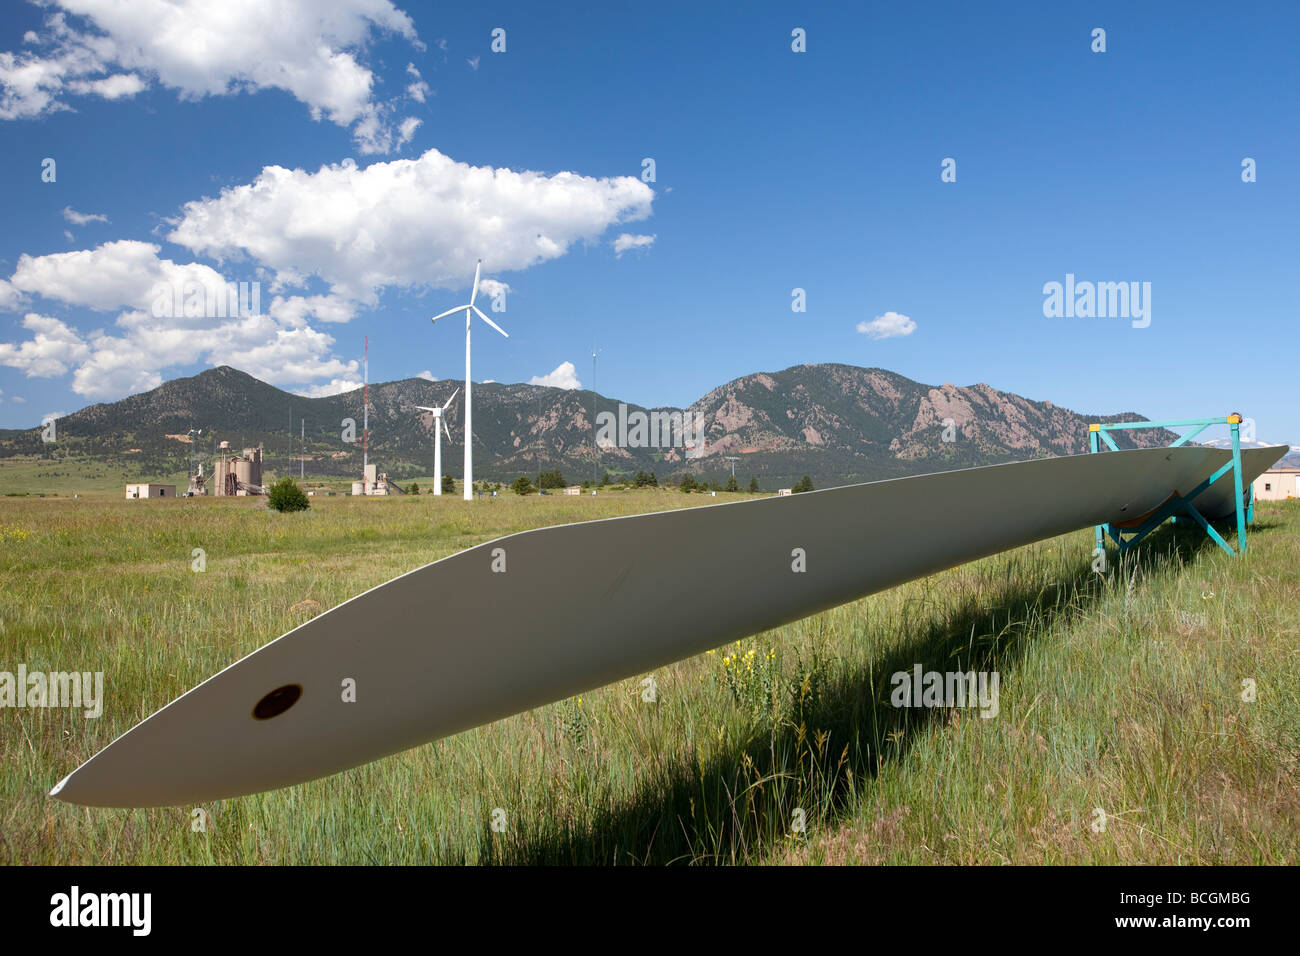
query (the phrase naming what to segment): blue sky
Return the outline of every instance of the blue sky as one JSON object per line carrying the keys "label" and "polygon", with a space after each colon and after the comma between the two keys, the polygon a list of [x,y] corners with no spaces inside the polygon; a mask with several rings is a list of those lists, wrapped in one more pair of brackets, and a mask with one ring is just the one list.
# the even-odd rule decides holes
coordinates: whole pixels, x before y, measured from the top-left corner
{"label": "blue sky", "polygon": [[[592,4],[565,14],[530,4],[437,6],[355,0],[257,2],[281,19],[217,28],[198,4],[143,1],[133,19],[102,0],[67,0],[79,12],[8,3],[0,24],[0,183],[5,219],[0,252],[0,426],[17,427],[227,362],[296,392],[317,393],[359,382],[362,336],[370,336],[372,382],[410,376],[463,377],[463,341],[457,321],[430,326],[427,317],[463,301],[477,255],[505,293],[507,340],[476,324],[474,379],[591,381],[591,342],[599,343],[598,391],[644,405],[684,405],[736,376],[820,361],[884,367],[932,385],[984,383],[1086,412],[1138,411],[1155,419],[1244,412],[1265,439],[1300,443],[1300,404],[1295,400],[1298,171],[1297,7],[1269,3],[1192,16],[1182,4],[875,4],[811,10],[801,4]],[[261,281],[261,321],[149,315],[145,279]],[[1127,317],[1045,318],[1043,285],[1076,281],[1151,283],[1150,326],[1136,329]],[[857,328],[892,312],[911,334],[877,338]],[[941,182],[941,161],[956,159],[956,182]],[[806,30],[807,52],[792,52],[792,29]],[[792,289],[806,290],[807,311],[792,312]],[[41,182],[44,158],[56,159],[56,182]],[[618,254],[621,235],[654,238]],[[641,182],[643,158],[655,159],[655,182]],[[1255,160],[1257,182],[1242,182],[1244,158]],[[1106,52],[1092,52],[1094,28],[1105,29]],[[505,53],[490,50],[496,27],[505,31]],[[202,61],[191,54],[208,29]]]}

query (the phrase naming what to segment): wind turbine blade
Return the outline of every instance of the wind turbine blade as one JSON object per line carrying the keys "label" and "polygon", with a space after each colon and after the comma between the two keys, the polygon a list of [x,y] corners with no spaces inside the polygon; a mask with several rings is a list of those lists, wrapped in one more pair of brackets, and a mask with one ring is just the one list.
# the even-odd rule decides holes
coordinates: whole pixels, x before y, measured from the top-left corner
{"label": "wind turbine blade", "polygon": [[444,410],[449,407],[454,400],[458,394],[460,388],[457,388],[452,395],[442,407],[443,411]]}
{"label": "wind turbine blade", "polygon": [[[50,795],[74,804],[117,807],[186,806],[279,788],[335,773],[452,734],[661,667],[713,648],[964,562],[1099,523],[1132,519],[1207,478],[1232,459],[1229,451],[1184,446],[1043,459],[868,483],[800,494],[528,530],[484,543],[400,576],[317,616],[205,681],[128,731],[53,787]],[[1242,451],[1243,482],[1250,482],[1288,450],[1283,446]],[[340,673],[374,690],[363,711],[337,701]],[[509,549],[511,574],[493,574],[488,556],[495,546]],[[661,606],[664,594],[672,594],[676,613],[671,623],[648,611]],[[708,576],[681,574],[681,554],[712,570]],[[807,557],[806,574],[791,574],[793,548]],[[1234,475],[1227,473],[1210,490],[1223,486],[1230,505]],[[610,621],[618,623],[619,640],[609,640]]]}
{"label": "wind turbine blade", "polygon": [[446,418],[439,418],[442,423],[444,431],[449,441],[453,440],[449,430],[446,424]]}
{"label": "wind turbine blade", "polygon": [[481,274],[481,259],[479,259],[476,265],[476,269],[469,306],[473,306],[475,302]]}
{"label": "wind turbine blade", "polygon": [[413,406],[415,409],[427,411],[435,413],[439,412],[441,410],[438,408],[422,406]]}
{"label": "wind turbine blade", "polygon": [[453,314],[458,313],[466,309],[467,305],[460,305],[445,312],[433,317],[430,321],[435,322],[442,318],[447,317]]}
{"label": "wind turbine blade", "polygon": [[505,337],[509,337],[508,333],[507,333],[490,318],[475,306],[474,305],[473,309],[478,315],[482,319],[493,328]]}

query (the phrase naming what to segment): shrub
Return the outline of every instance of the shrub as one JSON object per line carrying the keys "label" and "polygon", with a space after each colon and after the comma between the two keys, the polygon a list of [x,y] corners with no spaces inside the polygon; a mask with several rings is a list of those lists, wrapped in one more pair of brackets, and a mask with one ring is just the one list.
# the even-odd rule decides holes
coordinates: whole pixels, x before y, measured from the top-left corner
{"label": "shrub", "polygon": [[522,496],[526,496],[534,490],[530,479],[526,476],[520,476],[511,484],[511,490],[517,494]]}
{"label": "shrub", "polygon": [[289,475],[280,479],[271,486],[268,493],[268,504],[270,508],[279,512],[289,512],[305,510],[311,506],[306,494]]}

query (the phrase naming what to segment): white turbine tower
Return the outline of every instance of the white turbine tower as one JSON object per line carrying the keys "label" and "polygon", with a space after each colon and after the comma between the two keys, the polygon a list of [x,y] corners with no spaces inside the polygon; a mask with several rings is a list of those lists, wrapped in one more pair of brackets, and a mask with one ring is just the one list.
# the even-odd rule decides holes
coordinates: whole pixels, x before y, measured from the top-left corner
{"label": "white turbine tower", "polygon": [[441,450],[440,446],[441,432],[439,427],[448,434],[449,442],[451,438],[450,433],[445,421],[444,413],[459,392],[459,387],[443,406],[437,407],[415,406],[415,408],[432,413],[435,422],[434,495],[442,495]]}
{"label": "white turbine tower", "polygon": [[476,313],[486,323],[505,337],[509,337],[507,333],[476,306],[475,302],[481,271],[481,259],[478,259],[469,304],[458,306],[432,318],[433,322],[464,310],[466,317],[466,375],[465,379],[466,405],[464,428],[464,501],[472,500],[472,427],[471,386],[471,355],[470,348],[472,313]]}

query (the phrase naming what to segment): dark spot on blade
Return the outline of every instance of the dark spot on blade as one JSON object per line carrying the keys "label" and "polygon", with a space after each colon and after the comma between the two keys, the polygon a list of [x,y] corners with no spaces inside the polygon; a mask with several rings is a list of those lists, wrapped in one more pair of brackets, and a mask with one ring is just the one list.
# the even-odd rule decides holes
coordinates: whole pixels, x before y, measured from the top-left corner
{"label": "dark spot on blade", "polygon": [[302,687],[297,684],[287,684],[276,689],[265,695],[255,706],[252,713],[255,719],[264,720],[273,718],[287,711],[298,701],[302,694]]}

